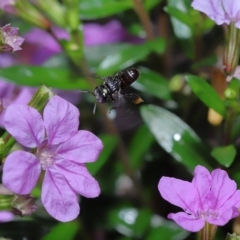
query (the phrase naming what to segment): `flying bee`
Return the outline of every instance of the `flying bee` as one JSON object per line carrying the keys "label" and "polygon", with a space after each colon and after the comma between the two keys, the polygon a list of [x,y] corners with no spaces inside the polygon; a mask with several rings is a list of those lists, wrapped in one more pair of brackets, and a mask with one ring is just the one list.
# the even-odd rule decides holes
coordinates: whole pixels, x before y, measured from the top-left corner
{"label": "flying bee", "polygon": [[114,103],[119,103],[116,106],[111,108],[110,110],[119,108],[122,97],[130,98],[134,104],[138,104],[144,101],[143,100],[143,99],[136,94],[132,93],[122,93],[121,90],[126,88],[129,86],[138,79],[140,73],[137,69],[133,68],[130,68],[123,71],[121,71],[117,73],[113,76],[104,77],[100,78],[104,81],[102,85],[96,87],[94,91],[89,93],[93,94],[96,98],[96,102],[94,106],[93,113],[94,114],[95,114],[97,103],[105,103],[109,100],[111,100],[113,104]]}

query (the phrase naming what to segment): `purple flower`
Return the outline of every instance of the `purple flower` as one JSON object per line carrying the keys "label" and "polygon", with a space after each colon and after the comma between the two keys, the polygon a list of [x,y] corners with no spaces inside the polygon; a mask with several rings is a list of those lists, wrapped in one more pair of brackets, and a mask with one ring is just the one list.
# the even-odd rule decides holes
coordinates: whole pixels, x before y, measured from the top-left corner
{"label": "purple flower", "polygon": [[6,211],[0,211],[0,222],[8,222],[14,219],[14,214],[12,212]]}
{"label": "purple flower", "polygon": [[[84,44],[87,46],[93,46],[113,43],[124,42],[129,42],[138,43],[142,42],[142,39],[130,35],[123,27],[120,22],[116,20],[113,20],[103,25],[96,23],[86,23],[83,28]],[[41,29],[34,28],[23,36],[26,42],[25,49],[28,48],[27,54],[29,59],[29,54],[30,52],[30,63],[38,65],[43,63],[51,57],[61,52],[61,47],[57,41],[47,32]],[[63,29],[57,27],[53,27],[52,30],[55,34],[56,38],[61,39],[69,40],[70,37],[67,32]],[[24,49],[20,54],[25,54]]]}
{"label": "purple flower", "polygon": [[238,0],[194,0],[192,4],[193,8],[200,11],[204,13],[210,18],[216,22],[216,24],[220,25],[224,23],[229,24],[231,23],[229,22],[234,22],[236,27],[240,29],[240,1]]}
{"label": "purple flower", "polygon": [[125,42],[129,42],[138,43],[142,42],[142,39],[138,38],[139,37],[132,36],[124,29],[120,22],[116,20],[112,20],[104,25],[102,25],[95,23],[89,23],[85,24],[83,29],[84,37],[84,41],[86,45],[87,46],[91,46],[107,44],[112,43]]}
{"label": "purple flower", "polygon": [[38,111],[28,106],[22,105],[12,105],[7,108],[5,116],[5,126],[8,132],[22,145],[33,149],[31,153],[23,151],[16,151],[10,154],[6,159],[3,169],[3,182],[5,186],[15,193],[23,195],[30,193],[36,184],[42,169],[45,173],[42,188],[41,200],[48,213],[60,221],[66,222],[75,219],[78,215],[80,211],[77,194],[92,198],[97,197],[100,193],[100,189],[98,183],[90,174],[84,164],[86,162],[95,162],[99,154],[103,147],[101,140],[90,132],[82,130],[78,131],[80,111],[73,105],[58,96],[54,96],[45,107],[42,118]]}
{"label": "purple flower", "polygon": [[27,104],[30,100],[35,90],[31,88],[25,87],[20,87],[13,84],[0,79],[0,126],[3,127],[4,127],[4,121],[3,121],[5,113],[5,109],[9,106],[14,103],[23,104]]}
{"label": "purple flower", "polygon": [[14,52],[15,51],[23,49],[20,47],[22,44],[24,40],[22,37],[18,36],[18,28],[12,27],[11,28],[10,24],[8,24],[1,28],[2,45],[3,44],[1,47],[2,51],[10,51]]}
{"label": "purple flower", "polygon": [[194,173],[194,179],[190,182],[168,177],[162,177],[159,182],[158,188],[163,198],[173,204],[181,208],[186,212],[181,212],[174,214],[172,213],[168,215],[168,218],[172,219],[183,228],[189,231],[196,232],[204,227],[205,222],[215,225],[223,226],[231,219],[239,215],[237,207],[240,207],[240,190],[237,190],[236,182],[230,179],[225,171],[218,169],[215,170],[210,174],[206,168],[202,166],[196,166]]}
{"label": "purple flower", "polygon": [[16,13],[16,10],[14,6],[16,1],[17,0],[0,0],[0,9],[1,9],[7,12],[12,13]]}

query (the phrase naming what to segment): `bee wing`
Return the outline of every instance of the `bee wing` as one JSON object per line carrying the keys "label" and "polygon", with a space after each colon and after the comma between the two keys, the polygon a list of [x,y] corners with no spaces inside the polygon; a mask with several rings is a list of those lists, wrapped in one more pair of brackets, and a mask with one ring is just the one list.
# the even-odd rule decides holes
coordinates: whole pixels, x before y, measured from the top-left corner
{"label": "bee wing", "polygon": [[125,95],[118,92],[113,95],[113,96],[115,100],[112,104],[112,107],[109,112],[109,114],[115,117],[111,117],[113,118],[118,128],[122,131],[127,131],[136,127],[142,122],[141,118],[139,114],[138,107],[134,104],[132,102],[132,98],[127,97],[123,96]]}

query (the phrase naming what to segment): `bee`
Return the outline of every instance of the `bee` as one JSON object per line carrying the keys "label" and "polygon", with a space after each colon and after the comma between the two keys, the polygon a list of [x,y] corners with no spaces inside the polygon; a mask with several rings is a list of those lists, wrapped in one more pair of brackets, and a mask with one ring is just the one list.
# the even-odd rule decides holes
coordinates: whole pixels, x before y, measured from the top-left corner
{"label": "bee", "polygon": [[141,97],[134,93],[124,93],[121,91],[129,86],[139,78],[140,74],[140,73],[137,69],[133,68],[130,68],[123,71],[121,71],[117,73],[113,76],[104,77],[100,78],[103,80],[103,84],[95,88],[94,92],[90,92],[91,94],[95,96],[96,100],[93,111],[93,114],[95,114],[97,103],[105,103],[110,100],[113,103],[115,103],[115,107],[113,107],[109,110],[120,108],[123,97],[132,99],[133,104],[138,104],[144,101]]}

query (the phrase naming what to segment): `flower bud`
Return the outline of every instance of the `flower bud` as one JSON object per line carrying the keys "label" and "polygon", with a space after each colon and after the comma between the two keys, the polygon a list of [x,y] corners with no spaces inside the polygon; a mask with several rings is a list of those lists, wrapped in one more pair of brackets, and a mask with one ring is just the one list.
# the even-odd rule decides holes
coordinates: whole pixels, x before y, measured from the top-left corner
{"label": "flower bud", "polygon": [[42,85],[34,95],[28,104],[30,106],[36,109],[40,112],[42,111],[48,102],[54,95],[54,93],[50,90],[52,89],[45,87],[47,86]]}
{"label": "flower bud", "polygon": [[35,204],[34,197],[29,194],[27,195],[15,195],[15,196],[12,202],[13,212],[17,215],[23,216],[27,215],[31,215],[32,213],[36,211],[37,208]]}
{"label": "flower bud", "polygon": [[237,29],[234,24],[235,23],[231,23],[227,28],[226,40],[225,45],[224,54],[223,58],[224,70],[227,75],[232,75],[237,67],[240,53],[240,29]]}
{"label": "flower bud", "polygon": [[228,232],[226,240],[240,240],[240,236],[239,235],[238,237],[236,233],[230,234]]}
{"label": "flower bud", "polygon": [[8,24],[6,25],[0,29],[0,51],[12,51],[12,52],[23,49],[19,46],[21,46],[24,40],[23,38],[18,36],[18,28],[12,27],[11,28],[10,24]]}

